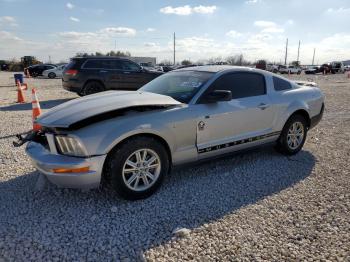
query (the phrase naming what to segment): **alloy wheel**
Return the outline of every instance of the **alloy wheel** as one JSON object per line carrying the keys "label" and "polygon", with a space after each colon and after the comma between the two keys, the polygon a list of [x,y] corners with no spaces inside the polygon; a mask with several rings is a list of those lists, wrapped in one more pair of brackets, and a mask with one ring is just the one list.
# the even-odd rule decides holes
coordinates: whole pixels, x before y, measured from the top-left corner
{"label": "alloy wheel", "polygon": [[141,149],[132,153],[127,159],[124,164],[122,172],[123,180],[126,186],[130,189],[134,191],[144,191],[150,188],[157,180],[161,171],[161,163],[160,158],[156,152],[150,149]]}
{"label": "alloy wheel", "polygon": [[287,138],[287,143],[289,148],[293,150],[297,149],[302,143],[303,142],[304,134],[304,127],[302,123],[300,122],[294,122],[290,127],[288,131]]}

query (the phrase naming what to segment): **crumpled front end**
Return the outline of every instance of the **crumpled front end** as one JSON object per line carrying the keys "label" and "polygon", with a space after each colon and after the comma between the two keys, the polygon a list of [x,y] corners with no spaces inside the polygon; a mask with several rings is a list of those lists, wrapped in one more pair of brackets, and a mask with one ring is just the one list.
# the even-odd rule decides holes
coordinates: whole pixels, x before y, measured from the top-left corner
{"label": "crumpled front end", "polygon": [[26,147],[26,153],[31,159],[34,166],[42,173],[46,176],[48,180],[59,187],[72,188],[81,188],[86,189],[95,188],[100,185],[104,161],[106,157],[106,155],[80,157],[60,154],[54,134],[46,133],[45,134],[38,132],[34,138],[29,141]]}

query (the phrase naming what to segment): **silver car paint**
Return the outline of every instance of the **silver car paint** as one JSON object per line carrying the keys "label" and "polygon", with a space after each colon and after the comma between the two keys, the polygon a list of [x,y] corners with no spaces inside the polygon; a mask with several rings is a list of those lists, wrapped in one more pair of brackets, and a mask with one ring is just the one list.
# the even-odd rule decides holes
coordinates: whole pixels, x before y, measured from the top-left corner
{"label": "silver car paint", "polygon": [[[83,128],[65,133],[79,138],[86,148],[88,155],[98,155],[105,156],[114,147],[124,140],[133,135],[146,134],[157,136],[168,145],[171,155],[172,164],[176,165],[222,154],[277,140],[278,136],[289,116],[298,110],[303,109],[309,114],[310,118],[320,113],[324,97],[318,88],[307,86],[302,86],[292,83],[293,89],[286,91],[275,91],[272,77],[277,76],[263,70],[235,67],[223,67],[224,71],[219,71],[211,80],[206,83],[188,105],[182,104],[171,98],[154,94],[153,98],[158,101],[168,102],[172,107],[144,112],[130,113],[116,118],[94,123]],[[214,104],[197,104],[197,100],[209,85],[223,74],[241,71],[259,72],[265,76],[266,82],[267,95],[232,100],[228,102],[221,102]],[[78,105],[79,99],[77,99],[72,108],[66,103],[53,110],[55,112],[47,115],[58,115],[50,122],[47,117],[43,117],[38,121],[45,126],[66,126],[88,115],[93,115],[92,111],[87,114],[83,113]],[[249,143],[243,143],[233,146],[220,148],[219,145],[224,145],[232,141],[245,140]],[[61,110],[74,115],[74,120],[66,113],[64,118],[59,116]],[[269,106],[263,109],[257,107],[263,102]],[[105,94],[99,94],[90,98],[103,97],[109,97]],[[105,111],[103,109],[93,108],[94,113]],[[202,121],[206,125],[201,130],[198,126]],[[133,97],[138,92],[126,92]],[[250,141],[251,137],[258,137],[258,140]],[[118,100],[119,103],[129,103],[122,100]],[[135,104],[142,103],[140,99]],[[123,96],[126,100],[128,96]],[[97,174],[99,178],[101,173]]]}
{"label": "silver car paint", "polygon": [[103,113],[120,109],[136,106],[159,105],[177,105],[181,103],[168,96],[151,93],[135,91],[121,91],[117,92],[113,91],[108,91],[103,93],[87,96],[79,99],[75,99],[57,106],[39,117],[36,122],[46,127],[56,127],[67,128],[72,124],[78,121]]}

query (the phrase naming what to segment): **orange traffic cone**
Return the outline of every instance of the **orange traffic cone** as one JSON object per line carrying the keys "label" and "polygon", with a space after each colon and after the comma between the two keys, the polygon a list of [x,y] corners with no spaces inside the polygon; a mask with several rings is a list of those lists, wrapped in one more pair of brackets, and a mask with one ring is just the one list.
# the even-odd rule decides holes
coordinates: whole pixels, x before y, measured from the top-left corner
{"label": "orange traffic cone", "polygon": [[41,126],[39,124],[35,123],[34,122],[41,113],[41,110],[39,102],[36,93],[36,91],[33,87],[32,92],[32,111],[33,129],[35,131],[37,131],[41,129]]}
{"label": "orange traffic cone", "polygon": [[25,103],[25,99],[21,86],[21,84],[18,80],[17,83],[17,103]]}

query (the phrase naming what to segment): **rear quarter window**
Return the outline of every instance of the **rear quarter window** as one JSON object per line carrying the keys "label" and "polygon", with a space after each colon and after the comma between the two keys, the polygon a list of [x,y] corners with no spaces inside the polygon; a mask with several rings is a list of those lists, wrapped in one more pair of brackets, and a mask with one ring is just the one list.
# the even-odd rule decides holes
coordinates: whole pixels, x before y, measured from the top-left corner
{"label": "rear quarter window", "polygon": [[99,60],[87,60],[83,66],[83,68],[88,69],[100,69],[101,67],[101,61]]}
{"label": "rear quarter window", "polygon": [[283,79],[277,77],[273,77],[274,88],[276,91],[280,91],[292,89],[292,86],[290,82]]}

